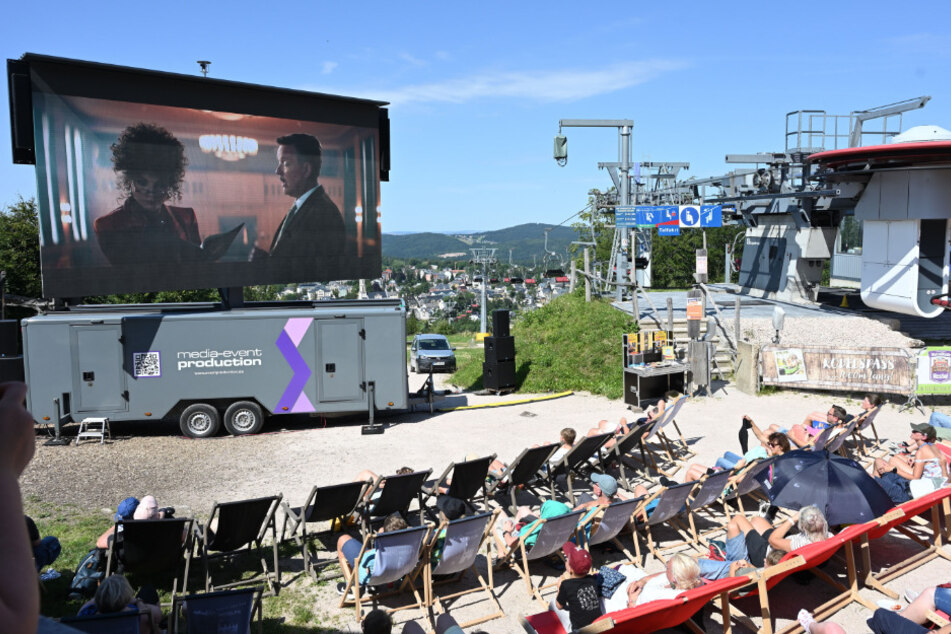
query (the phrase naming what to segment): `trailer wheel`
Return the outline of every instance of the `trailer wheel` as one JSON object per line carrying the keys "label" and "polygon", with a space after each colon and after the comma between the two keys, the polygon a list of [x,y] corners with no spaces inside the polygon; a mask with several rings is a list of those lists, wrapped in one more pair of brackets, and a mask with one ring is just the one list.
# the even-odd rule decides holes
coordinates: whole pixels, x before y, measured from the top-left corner
{"label": "trailer wheel", "polygon": [[256,403],[249,401],[239,401],[230,405],[225,412],[224,420],[224,424],[228,432],[234,435],[240,435],[253,434],[259,432],[262,428],[264,419],[262,409]]}
{"label": "trailer wheel", "polygon": [[180,417],[180,427],[182,432],[187,436],[195,438],[204,438],[214,436],[219,430],[221,421],[218,410],[214,407],[210,405],[202,403],[198,403],[189,406],[182,413]]}

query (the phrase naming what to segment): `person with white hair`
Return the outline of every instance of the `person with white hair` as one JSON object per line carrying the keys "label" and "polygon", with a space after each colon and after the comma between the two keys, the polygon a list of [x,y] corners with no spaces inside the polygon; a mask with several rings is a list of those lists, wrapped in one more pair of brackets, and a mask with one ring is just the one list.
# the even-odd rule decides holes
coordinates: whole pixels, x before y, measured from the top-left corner
{"label": "person with white hair", "polygon": [[617,588],[610,597],[604,600],[605,613],[621,610],[657,600],[674,598],[684,591],[699,587],[702,583],[699,566],[693,558],[678,552],[669,558],[664,571],[648,575],[640,568],[631,564],[621,565],[618,571],[627,578]]}
{"label": "person with white hair", "polygon": [[[746,550],[746,556],[741,557],[757,568],[763,567],[765,559],[770,551],[776,549],[789,552],[809,544],[818,542],[831,537],[826,519],[818,507],[810,505],[802,508],[799,512],[774,527],[766,518],[759,516],[749,519],[741,514],[733,515],[727,526],[727,544],[736,551]],[[799,532],[791,537],[787,537],[788,530],[798,525]]]}

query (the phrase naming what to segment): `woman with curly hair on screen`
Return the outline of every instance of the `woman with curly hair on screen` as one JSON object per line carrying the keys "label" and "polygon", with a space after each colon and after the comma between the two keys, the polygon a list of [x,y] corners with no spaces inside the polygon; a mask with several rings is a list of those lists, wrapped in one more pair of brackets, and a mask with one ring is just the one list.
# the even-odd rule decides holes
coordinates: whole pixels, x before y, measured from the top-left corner
{"label": "woman with curly hair on screen", "polygon": [[140,122],[125,129],[111,147],[114,169],[117,175],[117,187],[124,196],[120,206],[108,214],[95,220],[94,228],[102,252],[112,265],[133,265],[152,262],[172,264],[195,261],[202,257],[201,241],[194,209],[167,205],[167,201],[180,199],[187,161],[183,144],[165,128],[150,123]]}

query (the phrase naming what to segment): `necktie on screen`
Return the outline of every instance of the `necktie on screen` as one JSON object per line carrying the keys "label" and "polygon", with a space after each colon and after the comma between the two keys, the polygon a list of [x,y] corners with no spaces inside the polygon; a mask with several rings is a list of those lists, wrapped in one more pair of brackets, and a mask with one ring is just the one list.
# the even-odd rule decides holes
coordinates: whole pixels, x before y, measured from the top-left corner
{"label": "necktie on screen", "polygon": [[278,231],[277,235],[274,241],[275,247],[280,241],[286,228],[288,227],[297,211],[298,208],[296,204],[294,204],[286,215],[284,220],[281,224]]}

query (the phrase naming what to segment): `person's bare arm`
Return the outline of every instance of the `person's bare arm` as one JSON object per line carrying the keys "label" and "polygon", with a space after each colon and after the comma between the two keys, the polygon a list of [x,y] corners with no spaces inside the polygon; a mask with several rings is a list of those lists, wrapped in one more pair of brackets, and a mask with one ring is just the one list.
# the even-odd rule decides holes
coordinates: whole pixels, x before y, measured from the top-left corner
{"label": "person's bare arm", "polygon": [[744,415],[744,420],[748,422],[755,437],[762,443],[767,442],[768,438],[767,434],[762,430],[758,426],[748,415]]}
{"label": "person's bare arm", "polygon": [[32,632],[36,630],[39,613],[39,591],[22,504],[18,479],[32,458],[35,448],[35,440],[32,417],[24,406],[26,387],[23,383],[2,383],[0,387],[0,536],[0,560],[4,561],[4,572],[0,577],[0,632]]}
{"label": "person's bare arm", "polygon": [[769,545],[774,549],[783,550],[788,552],[793,550],[790,540],[785,537],[790,529],[798,523],[799,517],[798,511],[789,519],[785,520],[775,527],[769,538]]}

